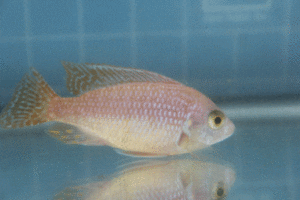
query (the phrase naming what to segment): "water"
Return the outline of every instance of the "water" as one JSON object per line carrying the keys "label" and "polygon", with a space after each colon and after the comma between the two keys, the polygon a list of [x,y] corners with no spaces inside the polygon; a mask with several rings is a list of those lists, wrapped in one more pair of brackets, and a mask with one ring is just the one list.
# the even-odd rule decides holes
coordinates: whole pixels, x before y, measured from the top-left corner
{"label": "water", "polygon": [[[67,187],[76,185],[76,181],[97,176],[101,176],[111,174],[116,171],[118,166],[133,161],[134,159],[122,156],[117,154],[109,147],[99,147],[73,146],[63,144],[43,133],[43,127],[19,131],[1,131],[1,182],[0,199],[51,199],[56,194]],[[299,134],[300,126],[298,120],[284,119],[276,120],[237,120],[234,122],[237,128],[234,135],[223,142],[216,145],[211,149],[196,153],[199,156],[204,153],[214,158],[225,160],[232,166],[236,174],[236,180],[230,191],[228,199],[297,199],[299,195],[300,179],[299,167],[300,161],[298,154],[300,151],[299,144],[300,138]]]}
{"label": "water", "polygon": [[[201,158],[202,154],[215,160],[227,163],[234,169],[237,177],[226,199],[260,200],[299,199],[300,177],[300,136],[299,83],[300,43],[300,3],[295,0],[262,0],[248,1],[244,0],[226,1],[191,0],[159,1],[148,0],[108,1],[56,1],[2,0],[0,6],[0,110],[7,104],[17,83],[31,65],[35,67],[59,95],[68,96],[64,79],[65,73],[60,61],[104,63],[120,66],[141,68],[163,74],[195,88],[210,97],[226,112],[236,126],[235,133],[228,139],[196,154]],[[121,165],[137,160],[117,154],[110,147],[96,147],[65,145],[45,134],[46,125],[18,130],[0,130],[0,199],[28,199],[32,200],[49,199],[69,186],[77,185],[88,178],[104,176],[108,177],[118,171]]]}

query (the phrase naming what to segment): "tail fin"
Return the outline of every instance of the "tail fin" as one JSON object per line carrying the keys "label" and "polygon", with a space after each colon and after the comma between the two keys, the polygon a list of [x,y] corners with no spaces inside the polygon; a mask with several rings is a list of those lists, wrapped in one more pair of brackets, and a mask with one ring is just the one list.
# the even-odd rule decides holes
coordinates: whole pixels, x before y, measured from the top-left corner
{"label": "tail fin", "polygon": [[43,78],[34,68],[30,68],[31,73],[25,74],[22,79],[17,86],[14,93],[12,98],[6,107],[5,107],[0,115],[0,123],[2,128],[10,129],[11,128],[20,128],[25,126],[29,126],[36,125],[42,123],[47,122],[47,111],[49,103],[51,99],[58,96],[50,87]]}

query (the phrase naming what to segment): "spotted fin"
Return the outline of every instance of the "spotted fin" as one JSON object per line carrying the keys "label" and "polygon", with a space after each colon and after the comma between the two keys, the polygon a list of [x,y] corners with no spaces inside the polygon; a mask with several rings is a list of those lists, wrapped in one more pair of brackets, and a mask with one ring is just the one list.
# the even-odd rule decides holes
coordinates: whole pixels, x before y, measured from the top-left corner
{"label": "spotted fin", "polygon": [[99,137],[94,136],[94,133],[93,133],[87,129],[68,124],[62,123],[57,122],[50,126],[48,130],[47,131],[49,135],[67,144],[76,144],[101,146],[102,145],[108,145],[108,143],[103,139]]}
{"label": "spotted fin", "polygon": [[70,92],[75,95],[80,95],[84,93],[92,90],[114,85],[126,83],[137,82],[165,82],[167,83],[182,84],[172,79],[161,75],[156,73],[144,70],[131,68],[126,68],[107,65],[101,64],[77,64],[63,61],[62,64],[66,70],[67,76],[66,81],[67,87]]}
{"label": "spotted fin", "polygon": [[115,149],[115,151],[119,154],[133,157],[137,157],[146,158],[144,157],[150,158],[154,158],[165,157],[168,155],[163,155],[155,154],[140,152],[129,151],[125,151],[120,149]]}
{"label": "spotted fin", "polygon": [[48,106],[50,101],[54,98],[59,98],[59,96],[54,92],[41,75],[34,68],[30,68],[30,72],[24,75],[22,79],[18,84],[15,90],[12,98],[5,108],[2,111],[0,115],[0,121],[1,127],[6,129],[17,128],[21,128],[27,126],[32,126],[43,123],[48,122],[47,113]]}
{"label": "spotted fin", "polygon": [[59,193],[55,195],[53,199],[56,200],[77,200],[81,199],[86,196],[85,193],[86,195],[87,188],[82,186],[77,186],[73,187],[70,187],[65,189]]}

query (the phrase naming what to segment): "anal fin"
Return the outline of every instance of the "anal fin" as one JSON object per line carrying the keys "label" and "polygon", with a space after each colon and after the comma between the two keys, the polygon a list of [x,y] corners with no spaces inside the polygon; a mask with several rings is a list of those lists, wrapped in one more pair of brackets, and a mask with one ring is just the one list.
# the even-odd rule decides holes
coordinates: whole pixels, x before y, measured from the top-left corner
{"label": "anal fin", "polygon": [[48,134],[53,137],[60,141],[61,141],[67,144],[76,144],[89,145],[94,146],[94,145],[98,146],[103,145],[108,145],[108,144],[105,140],[100,137],[93,135],[93,133],[87,129],[86,128],[78,127],[74,125],[63,123],[58,122],[51,125],[50,126],[48,130]]}
{"label": "anal fin", "polygon": [[81,197],[84,197],[86,192],[86,188],[85,188],[81,186],[75,186],[77,187],[73,187],[67,188],[62,191],[54,196],[54,200],[78,200],[83,198]]}

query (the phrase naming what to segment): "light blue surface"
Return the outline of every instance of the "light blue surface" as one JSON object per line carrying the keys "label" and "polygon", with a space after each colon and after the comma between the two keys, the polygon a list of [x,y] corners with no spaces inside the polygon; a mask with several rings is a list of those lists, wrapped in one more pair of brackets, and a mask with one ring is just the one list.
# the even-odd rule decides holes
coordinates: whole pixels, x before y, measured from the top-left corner
{"label": "light blue surface", "polygon": [[[23,131],[6,131],[2,130],[0,139],[1,143],[1,169],[0,173],[1,181],[0,199],[50,199],[55,195],[67,187],[77,185],[76,181],[97,176],[106,176],[116,171],[118,166],[134,160],[131,158],[116,154],[113,150],[108,147],[93,147],[65,145],[57,141],[44,133],[44,126],[38,128],[22,130]],[[258,199],[298,199],[299,194],[300,181],[299,136],[300,126],[294,121],[269,121],[263,120],[255,121],[235,121],[236,131],[233,136],[221,143],[214,145],[212,149],[205,150],[204,153],[211,152],[210,157],[225,160],[232,166],[236,173],[236,180],[229,194],[228,199],[236,200],[241,199],[257,200]],[[196,154],[201,155],[201,151]]]}
{"label": "light blue surface", "polygon": [[[259,98],[255,103],[274,103],[281,96],[292,98],[299,106],[300,80],[300,1],[294,0],[178,0],[155,1],[151,0],[97,1],[80,0],[48,1],[26,0],[1,0],[0,5],[0,102],[4,106],[9,100],[17,83],[31,66],[35,67],[59,95],[68,95],[65,85],[65,73],[60,61],[103,63],[127,67],[135,67],[155,71],[180,81],[199,90],[219,103],[228,98],[224,107],[230,106],[234,112],[236,99],[250,103],[252,99]],[[31,130],[11,131],[0,130],[0,199],[50,199],[55,194],[78,179],[114,172],[119,164],[128,159],[105,147],[70,146],[62,144],[45,134],[43,126]],[[235,134],[225,141],[215,146],[213,156],[227,161],[233,165],[237,173],[237,179],[228,199],[299,199],[300,177],[299,116],[286,119],[274,105],[272,110],[279,115],[274,121],[266,119],[234,116],[233,122],[236,126]]]}

